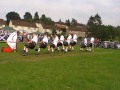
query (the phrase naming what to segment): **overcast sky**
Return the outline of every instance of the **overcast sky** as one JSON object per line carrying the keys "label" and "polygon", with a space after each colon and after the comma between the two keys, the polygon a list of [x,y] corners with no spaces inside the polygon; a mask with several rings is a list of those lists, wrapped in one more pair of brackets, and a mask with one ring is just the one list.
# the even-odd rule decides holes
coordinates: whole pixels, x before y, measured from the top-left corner
{"label": "overcast sky", "polygon": [[17,12],[20,16],[22,19],[25,13],[26,12],[30,12],[34,17],[35,12],[39,12],[38,13],[40,17],[43,13],[44,14],[48,17],[50,17],[55,21],[59,21],[60,18],[62,21],[66,21],[64,20],[73,18],[77,20],[80,23],[86,24],[89,19],[90,16],[93,16],[98,13],[101,17],[103,24],[107,25],[111,25],[116,26],[120,25],[120,0],[0,0],[0,18],[5,19],[7,18],[5,17],[7,13],[13,11]]}

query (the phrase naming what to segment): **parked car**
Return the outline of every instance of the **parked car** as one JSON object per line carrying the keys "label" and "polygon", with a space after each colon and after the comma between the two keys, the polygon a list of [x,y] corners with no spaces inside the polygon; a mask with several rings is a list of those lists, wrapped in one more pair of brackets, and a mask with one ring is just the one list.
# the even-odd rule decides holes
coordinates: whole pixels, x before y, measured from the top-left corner
{"label": "parked car", "polygon": [[116,42],[115,41],[114,48],[116,49],[120,49],[120,43]]}
{"label": "parked car", "polygon": [[104,41],[100,44],[100,47],[105,48],[120,49],[120,43],[116,42]]}

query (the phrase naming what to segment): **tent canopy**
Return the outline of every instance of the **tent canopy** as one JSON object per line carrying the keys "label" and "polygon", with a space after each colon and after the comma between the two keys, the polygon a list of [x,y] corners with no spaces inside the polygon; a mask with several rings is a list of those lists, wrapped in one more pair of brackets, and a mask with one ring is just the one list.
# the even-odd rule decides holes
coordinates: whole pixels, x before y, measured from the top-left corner
{"label": "tent canopy", "polygon": [[17,31],[11,27],[7,26],[4,27],[0,29],[0,30],[11,31]]}

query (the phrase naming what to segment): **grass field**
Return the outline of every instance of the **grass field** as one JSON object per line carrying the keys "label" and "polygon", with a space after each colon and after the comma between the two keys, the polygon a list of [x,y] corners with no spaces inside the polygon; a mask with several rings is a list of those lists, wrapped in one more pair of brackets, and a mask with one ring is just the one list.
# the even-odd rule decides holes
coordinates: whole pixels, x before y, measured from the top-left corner
{"label": "grass field", "polygon": [[[79,50],[79,46],[75,46],[75,51],[66,53],[62,52],[51,53],[49,54],[45,53],[48,51],[44,50],[41,50],[41,52],[39,55],[35,55],[35,51],[34,50],[30,50],[30,52],[28,56],[22,56],[20,53],[20,49],[22,49],[24,45],[20,44],[18,46],[18,52],[14,53],[4,53],[0,52],[0,90],[120,90],[120,50],[96,48],[94,53],[85,51],[81,52]],[[0,48],[1,48],[6,45],[4,43],[0,43]]]}

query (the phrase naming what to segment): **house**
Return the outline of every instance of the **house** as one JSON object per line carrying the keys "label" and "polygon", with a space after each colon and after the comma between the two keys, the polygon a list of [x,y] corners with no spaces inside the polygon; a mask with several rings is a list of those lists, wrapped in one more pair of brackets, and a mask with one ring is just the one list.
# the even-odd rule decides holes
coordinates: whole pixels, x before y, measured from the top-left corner
{"label": "house", "polygon": [[0,19],[0,28],[2,28],[6,26],[6,22],[2,19]]}
{"label": "house", "polygon": [[60,30],[59,30],[61,33],[68,34],[69,31],[67,30],[69,30],[67,25],[64,24],[66,23],[60,22],[56,22],[55,25],[56,26],[60,28]]}
{"label": "house", "polygon": [[76,33],[78,37],[85,37],[86,35],[87,27],[85,25],[78,23],[74,26],[67,26],[65,23],[61,22],[57,22],[55,25],[59,27],[60,29],[61,27],[62,32],[68,35],[70,33]]}
{"label": "house", "polygon": [[48,32],[46,33],[52,34],[52,31],[49,26],[45,24],[42,22],[35,22],[35,23],[38,28],[39,32],[43,33]]}
{"label": "house", "polygon": [[35,22],[35,23],[39,30],[39,32],[43,33],[48,32],[46,33],[52,34],[52,29],[51,31],[50,25],[47,25],[42,22]]}
{"label": "house", "polygon": [[45,31],[41,23],[39,22],[37,22],[35,23],[38,28],[38,31],[42,33],[46,32]]}
{"label": "house", "polygon": [[79,24],[75,26],[70,26],[68,27],[69,31],[68,29],[69,32],[67,33],[76,33],[78,37],[85,37],[86,35],[87,30],[87,26],[86,26],[82,24]]}
{"label": "house", "polygon": [[44,32],[48,32],[50,34],[55,34],[53,33],[61,34],[62,32],[61,33],[60,28],[54,25],[50,25],[42,24],[43,28],[44,28]]}
{"label": "house", "polygon": [[44,22],[40,21],[39,22],[35,22],[36,26],[39,28],[39,32],[43,33],[47,33],[46,32],[50,34],[56,33],[59,34],[61,33],[60,29],[61,30],[58,26],[55,26],[55,24],[45,24]]}
{"label": "house", "polygon": [[10,20],[9,26],[13,28],[18,31],[22,32],[31,33],[39,31],[39,29],[35,23],[26,22],[24,21],[14,20]]}

